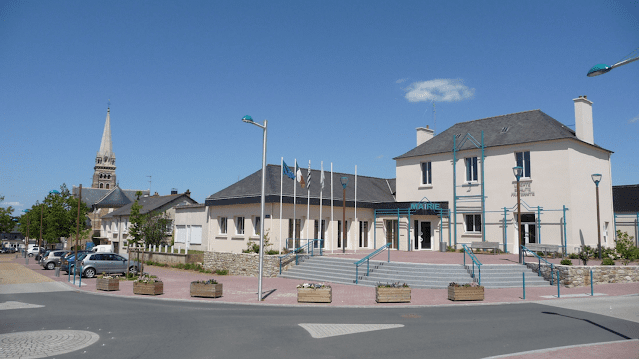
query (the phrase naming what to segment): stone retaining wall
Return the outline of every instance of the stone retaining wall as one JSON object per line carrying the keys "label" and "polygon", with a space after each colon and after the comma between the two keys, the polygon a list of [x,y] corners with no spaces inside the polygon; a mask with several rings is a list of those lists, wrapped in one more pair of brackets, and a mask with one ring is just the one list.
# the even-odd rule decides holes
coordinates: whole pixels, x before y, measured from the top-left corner
{"label": "stone retaining wall", "polygon": [[[259,276],[259,254],[250,253],[233,253],[211,252],[204,252],[203,268],[214,271],[227,269],[229,275],[250,276]],[[263,277],[276,277],[279,273],[279,255],[264,255],[263,264]],[[282,272],[295,264],[295,257],[291,255],[282,266]]]}
{"label": "stone retaining wall", "polygon": [[[148,252],[148,251],[141,254],[143,261],[153,261],[153,262],[171,265],[182,264],[199,263],[203,263],[204,253],[183,254],[173,253],[152,252]],[[129,258],[133,260],[137,260],[137,254],[133,251],[129,253]]]}
{"label": "stone retaining wall", "polygon": [[[556,278],[556,272],[559,272],[560,283],[568,288],[590,285],[590,272],[592,269],[593,284],[618,283],[622,283],[639,282],[639,266],[578,266],[554,265],[555,272],[551,274]],[[543,264],[541,267],[541,274],[546,280],[550,280],[551,273],[550,266]],[[538,273],[538,264],[534,263],[526,263],[534,272]]]}

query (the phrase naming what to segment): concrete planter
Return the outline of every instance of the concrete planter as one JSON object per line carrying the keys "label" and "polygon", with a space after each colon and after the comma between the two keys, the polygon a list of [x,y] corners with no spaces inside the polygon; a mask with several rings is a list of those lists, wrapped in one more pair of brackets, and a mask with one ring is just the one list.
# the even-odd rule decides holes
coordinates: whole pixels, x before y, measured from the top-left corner
{"label": "concrete planter", "polygon": [[480,301],[484,300],[484,287],[480,286],[475,287],[453,286],[448,286],[448,299],[454,301],[471,301],[476,300]]}
{"label": "concrete planter", "polygon": [[97,290],[108,291],[118,291],[119,289],[119,279],[115,278],[97,278],[96,281],[96,288]]}
{"label": "concrete planter", "polygon": [[376,287],[376,303],[409,303],[411,300],[411,287]]}
{"label": "concrete planter", "polygon": [[307,302],[308,303],[332,303],[332,288],[328,287],[315,289],[311,288],[297,288],[297,301],[301,303]]}
{"label": "concrete planter", "polygon": [[204,283],[192,282],[190,285],[190,297],[204,297],[215,298],[223,296],[223,287],[222,283],[213,284],[209,283]]}
{"label": "concrete planter", "polygon": [[163,294],[163,282],[153,282],[149,283],[137,282],[133,282],[133,293],[141,295],[159,295]]}

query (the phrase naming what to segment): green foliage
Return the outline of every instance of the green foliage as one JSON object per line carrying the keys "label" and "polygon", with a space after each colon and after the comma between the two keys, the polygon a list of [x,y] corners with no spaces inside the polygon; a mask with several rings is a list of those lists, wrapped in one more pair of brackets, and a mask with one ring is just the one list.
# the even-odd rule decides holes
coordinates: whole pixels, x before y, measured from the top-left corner
{"label": "green foliage", "polygon": [[609,257],[604,257],[601,264],[604,265],[615,265],[615,263],[613,259]]}
{"label": "green foliage", "polygon": [[593,257],[594,257],[595,253],[595,249],[591,247],[586,245],[587,246],[582,246],[582,250],[579,254],[579,259],[582,261],[583,265],[587,265],[588,260]]}
{"label": "green foliage", "polygon": [[576,253],[570,253],[569,256],[570,259],[579,259],[579,255]]}
{"label": "green foliage", "polygon": [[[15,224],[14,219],[12,215],[14,208],[9,206],[5,208],[0,207],[0,233],[11,232],[14,228]],[[4,201],[4,196],[0,196],[0,202]]]}
{"label": "green foliage", "polygon": [[[259,241],[257,242],[252,242],[249,240],[247,244],[247,248],[243,250],[242,249],[242,253],[259,253],[260,246],[259,245]],[[269,235],[267,231],[265,231],[264,236],[264,245],[265,253],[270,254],[278,254],[278,251],[273,251],[268,249],[271,245],[271,244],[269,240]],[[273,252],[275,253],[270,253]]]}
{"label": "green foliage", "polygon": [[215,274],[220,275],[228,275],[228,270],[226,269],[216,269],[215,272]]}
{"label": "green foliage", "polygon": [[446,249],[447,252],[455,252],[455,248],[452,246],[447,246]]}
{"label": "green foliage", "polygon": [[38,202],[31,207],[28,212],[23,214],[20,218],[20,225],[19,229],[22,234],[26,236],[28,234],[30,238],[39,238],[41,226],[42,222],[42,238],[47,243],[59,243],[61,237],[71,238],[75,238],[77,233],[78,213],[78,202],[80,202],[80,234],[81,238],[88,238],[92,230],[87,225],[87,215],[90,210],[87,205],[72,195],[64,183],[60,188],[59,193],[49,193],[42,202]]}
{"label": "green foliage", "polygon": [[573,265],[572,261],[569,259],[562,259],[560,263],[562,265]]}
{"label": "green foliage", "polygon": [[639,248],[636,247],[633,242],[634,237],[628,235],[628,233],[617,230],[616,242],[615,249],[620,258],[624,261],[624,265],[631,261],[639,259]]}

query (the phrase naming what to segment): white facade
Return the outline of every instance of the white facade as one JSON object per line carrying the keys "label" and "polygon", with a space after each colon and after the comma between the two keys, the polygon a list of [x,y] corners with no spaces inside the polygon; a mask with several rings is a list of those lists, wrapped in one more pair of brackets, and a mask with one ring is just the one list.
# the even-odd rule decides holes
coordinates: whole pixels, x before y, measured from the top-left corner
{"label": "white facade", "polygon": [[[440,250],[442,246],[467,244],[478,241],[499,242],[503,251],[518,253],[517,198],[517,182],[512,169],[520,164],[525,169],[520,181],[522,230],[523,242],[559,245],[569,252],[576,252],[582,245],[598,246],[596,186],[591,177],[595,173],[603,175],[599,187],[599,208],[602,246],[614,246],[614,223],[610,156],[612,152],[595,145],[592,129],[592,102],[583,97],[574,100],[576,132],[537,110],[460,123],[433,137],[431,129],[417,128],[417,147],[396,159],[396,181],[380,179],[359,191],[369,191],[382,200],[369,199],[365,206],[358,203],[355,211],[352,195],[346,197],[347,249],[352,250],[378,248],[386,243],[399,250]],[[198,215],[179,209],[175,219],[178,226],[202,225],[202,249],[237,253],[246,249],[249,243],[259,241],[258,224],[260,205],[253,194],[251,198],[243,193],[256,193],[257,173],[210,197]],[[342,218],[340,174],[336,174],[338,182],[333,187],[336,202],[331,212],[329,188],[324,189],[322,215],[325,225],[324,235],[315,229],[320,217],[320,202],[316,194],[308,220],[305,194],[299,195],[295,213],[301,227],[297,235],[291,230],[293,214],[292,193],[283,194],[290,200],[284,202],[280,221],[279,193],[267,193],[265,228],[272,249],[292,248],[287,238],[325,238],[325,250],[342,250],[341,236],[337,234]],[[411,204],[421,203],[425,207],[436,205],[443,210],[410,210]],[[279,173],[276,183],[267,188],[279,188]],[[468,145],[472,140],[466,137],[471,132],[475,146]],[[481,145],[485,133],[487,139],[482,152]],[[390,193],[383,193],[378,190],[386,187]],[[469,132],[456,133],[460,128]],[[266,180],[275,182],[273,175]]]}

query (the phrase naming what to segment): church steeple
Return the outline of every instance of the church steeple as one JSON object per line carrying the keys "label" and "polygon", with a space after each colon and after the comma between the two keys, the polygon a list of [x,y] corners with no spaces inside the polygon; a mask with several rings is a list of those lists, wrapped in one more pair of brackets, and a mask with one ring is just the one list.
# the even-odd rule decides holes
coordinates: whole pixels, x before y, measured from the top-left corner
{"label": "church steeple", "polygon": [[106,118],[105,125],[102,137],[100,148],[96,155],[92,185],[93,188],[100,188],[111,189],[115,187],[116,181],[115,168],[116,170],[115,161],[115,155],[112,150],[112,145],[110,123],[110,108],[108,108]]}

